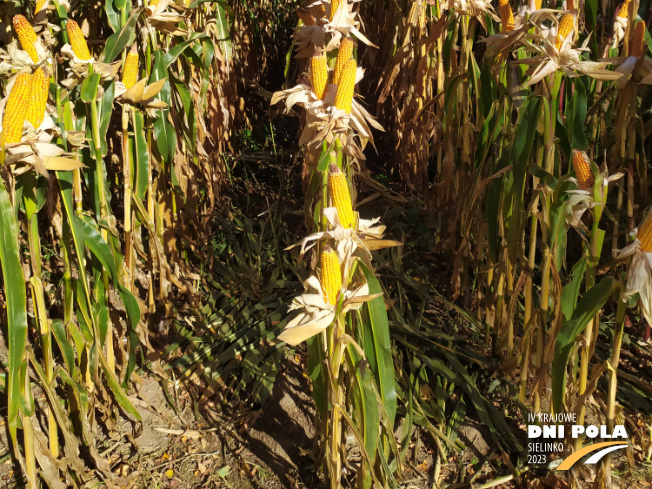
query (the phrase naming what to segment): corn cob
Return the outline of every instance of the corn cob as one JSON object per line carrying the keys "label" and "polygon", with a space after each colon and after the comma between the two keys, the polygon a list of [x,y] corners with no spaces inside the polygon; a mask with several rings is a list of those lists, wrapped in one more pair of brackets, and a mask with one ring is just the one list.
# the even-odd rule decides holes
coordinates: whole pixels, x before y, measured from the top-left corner
{"label": "corn cob", "polygon": [[541,9],[542,5],[542,0],[535,0],[534,3],[535,9],[537,10]]}
{"label": "corn cob", "polygon": [[35,14],[38,13],[45,8],[49,4],[49,0],[37,0],[35,8]]}
{"label": "corn cob", "polygon": [[630,56],[638,57],[642,55],[645,51],[644,46],[644,42],[646,26],[644,21],[641,20],[636,24],[632,43],[630,45]]}
{"label": "corn cob", "polygon": [[341,0],[331,0],[330,21],[332,21],[336,12],[340,6]]}
{"label": "corn cob", "polygon": [[594,184],[594,177],[588,157],[584,151],[573,150],[572,162],[580,189],[585,190],[589,190],[593,188]]}
{"label": "corn cob", "polygon": [[327,304],[336,305],[339,292],[342,287],[342,278],[339,260],[336,253],[331,247],[327,245],[324,248],[321,254],[321,284],[324,295],[324,300]]}
{"label": "corn cob", "polygon": [[558,26],[558,33],[556,38],[555,47],[558,51],[562,46],[564,41],[573,29],[575,20],[573,14],[569,13],[565,13],[561,19]]}
{"label": "corn cob", "polygon": [[136,46],[134,44],[130,51],[127,55],[123,72],[122,79],[122,83],[124,84],[125,88],[130,89],[137,82],[138,78],[138,68],[139,56],[136,50]]}
{"label": "corn cob", "polygon": [[13,18],[13,26],[16,32],[21,45],[22,49],[26,51],[34,63],[38,63],[39,59],[36,48],[37,36],[32,26],[23,15],[15,15]]}
{"label": "corn cob", "polygon": [[503,32],[508,32],[514,29],[514,19],[513,14],[509,0],[499,0],[499,9]]}
{"label": "corn cob", "polygon": [[351,112],[353,95],[355,84],[357,65],[355,59],[351,58],[344,64],[338,85],[336,95],[335,106],[339,109],[344,111],[349,115]]}
{"label": "corn cob", "polygon": [[313,90],[318,99],[322,99],[326,85],[328,76],[328,69],[325,55],[311,57],[311,82]]}
{"label": "corn cob", "polygon": [[66,28],[69,38],[70,44],[74,53],[80,60],[85,61],[90,60],[91,56],[84,36],[78,24],[73,19],[68,19]]}
{"label": "corn cob", "polygon": [[43,121],[46,108],[49,90],[49,79],[40,67],[33,74],[31,78],[31,86],[30,101],[27,113],[26,119],[34,128],[38,128]]}
{"label": "corn cob", "polygon": [[624,18],[628,17],[628,7],[631,0],[624,0],[624,1],[621,5],[619,10],[618,17]]}
{"label": "corn cob", "polygon": [[148,2],[148,6],[150,6],[154,7],[158,4],[159,0],[151,0]]}
{"label": "corn cob", "polygon": [[336,61],[333,80],[333,84],[338,84],[341,74],[343,68],[345,64],[351,57],[353,53],[353,49],[354,45],[353,41],[348,37],[342,41],[340,45]]}
{"label": "corn cob", "polygon": [[22,137],[23,128],[27,113],[30,99],[31,74],[27,73],[21,73],[17,77],[10,93],[6,104],[2,122],[3,130],[5,138],[5,144],[18,143]]}
{"label": "corn cob", "polygon": [[331,164],[329,169],[328,182],[329,193],[331,198],[332,204],[336,208],[341,225],[345,228],[349,229],[353,227],[355,221],[349,188],[345,174],[335,165]]}

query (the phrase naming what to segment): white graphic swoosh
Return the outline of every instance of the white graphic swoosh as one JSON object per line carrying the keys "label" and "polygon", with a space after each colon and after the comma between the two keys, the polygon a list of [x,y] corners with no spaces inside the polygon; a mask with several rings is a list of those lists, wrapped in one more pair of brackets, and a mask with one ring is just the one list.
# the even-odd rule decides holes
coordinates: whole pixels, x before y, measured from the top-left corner
{"label": "white graphic swoosh", "polygon": [[613,451],[619,449],[628,447],[627,443],[622,445],[617,445],[605,448],[592,455],[592,456],[585,461],[585,464],[595,464],[605,455]]}

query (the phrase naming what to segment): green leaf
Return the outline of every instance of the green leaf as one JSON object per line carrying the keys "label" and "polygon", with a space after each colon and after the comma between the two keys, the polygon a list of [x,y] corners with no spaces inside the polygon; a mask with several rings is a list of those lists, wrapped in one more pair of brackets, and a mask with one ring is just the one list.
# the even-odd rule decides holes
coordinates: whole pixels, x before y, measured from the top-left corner
{"label": "green leaf", "polygon": [[92,219],[87,216],[73,216],[73,220],[76,224],[85,234],[85,245],[90,249],[93,254],[101,263],[106,271],[108,271],[114,284],[118,284],[118,278],[116,265],[108,245],[97,229],[96,224]]}
{"label": "green leaf", "polygon": [[21,405],[21,380],[24,369],[24,356],[27,338],[26,292],[24,275],[20,260],[19,241],[19,229],[4,181],[0,178],[0,244],[0,265],[2,269],[6,308],[9,357],[7,375],[8,419],[9,431],[15,448],[18,449],[17,440],[18,413]]}
{"label": "green leaf", "polygon": [[[161,51],[157,51],[155,57],[154,64],[149,82],[150,84],[160,80],[168,78],[168,74],[163,55]],[[170,83],[168,79],[165,83],[158,95],[159,99],[169,105],[171,105],[171,92]],[[169,110],[166,110],[162,112],[166,115]]]}
{"label": "green leaf", "polygon": [[187,40],[180,43],[167,51],[164,55],[164,62],[165,68],[169,68],[172,63],[180,56],[183,51],[191,45],[198,40],[208,39],[208,36],[205,34],[194,32],[190,36]]}
{"label": "green leaf", "polygon": [[327,369],[324,363],[324,347],[321,333],[307,340],[308,353],[307,370],[308,377],[311,381],[313,398],[318,411],[322,417],[327,415],[328,409],[327,386]]}
{"label": "green leaf", "polygon": [[64,326],[62,321],[57,319],[52,321],[51,326],[56,341],[64,359],[68,372],[73,373],[75,366],[75,353],[72,345],[68,340]]}
{"label": "green leaf", "polygon": [[101,143],[102,156],[107,156],[107,133],[113,110],[113,105],[115,93],[115,84],[112,80],[108,87],[106,87],[100,106],[100,125],[99,132]]}
{"label": "green leaf", "polygon": [[564,406],[564,398],[566,383],[566,365],[577,336],[583,332],[587,325],[597,314],[609,298],[617,283],[612,277],[605,277],[597,284],[587,291],[577,305],[569,321],[563,323],[557,338],[552,366],[552,384],[553,412],[558,413],[563,412]]}
{"label": "green leaf", "polygon": [[215,5],[215,16],[218,38],[222,53],[227,61],[232,58],[232,45],[230,37],[231,26],[224,7],[219,1]]}
{"label": "green leaf", "polygon": [[581,259],[575,264],[571,272],[571,281],[563,287],[561,297],[561,310],[563,321],[567,321],[571,318],[573,311],[575,311],[581,288],[585,276],[586,268],[586,255],[583,255]]}
{"label": "green leaf", "polygon": [[103,355],[99,355],[99,360],[107,381],[107,383],[119,405],[123,408],[123,410],[133,416],[137,421],[142,421],[141,416],[130,401],[121,387],[114,373],[110,371]]}
{"label": "green leaf", "polygon": [[162,117],[159,117],[154,123],[154,135],[159,152],[163,158],[168,164],[172,163],[176,149],[176,134],[174,128],[174,126]]}
{"label": "green leaf", "polygon": [[81,92],[81,100],[86,103],[95,103],[97,97],[97,93],[100,80],[100,73],[94,73],[89,76],[82,81]]}
{"label": "green leaf", "polygon": [[507,241],[510,261],[515,264],[521,229],[521,221],[523,214],[523,202],[527,170],[529,166],[531,150],[536,132],[540,109],[540,97],[533,97],[526,100],[520,110],[515,132],[512,154],[513,175],[514,181],[512,189],[512,194],[513,210],[509,225]]}
{"label": "green leaf", "polygon": [[[131,13],[127,21],[121,29],[113,34],[107,39],[102,57],[102,61],[105,63],[111,63],[125,48],[133,43],[136,35],[136,24],[139,16],[142,11],[142,8],[135,8]],[[119,1],[125,1],[123,0],[116,0],[116,7]]]}
{"label": "green leaf", "polygon": [[569,97],[572,102],[572,140],[571,138],[572,149],[585,150],[587,146],[585,135],[587,104],[587,99],[586,88],[580,76],[573,81],[574,91]]}
{"label": "green leaf", "polygon": [[[352,418],[362,439],[364,448],[373,467],[368,467],[362,471],[362,479],[361,484],[363,488],[370,488],[372,481],[371,474],[378,450],[378,445],[380,417],[378,402],[376,398],[373,384],[374,380],[372,373],[367,364],[352,345],[348,345],[346,350],[348,367],[353,376],[353,388],[350,392],[353,410]],[[363,457],[363,464],[367,458]]]}
{"label": "green leaf", "polygon": [[122,285],[118,284],[117,288],[127,313],[129,340],[129,357],[123,383],[124,388],[126,389],[132,373],[135,368],[136,360],[136,349],[138,345],[138,337],[136,331],[137,326],[140,319],[140,309],[137,300],[129,290]]}
{"label": "green leaf", "polygon": [[109,25],[114,32],[117,32],[120,27],[120,14],[114,6],[114,0],[105,0],[105,12],[107,16],[107,20]]}
{"label": "green leaf", "polygon": [[[397,403],[393,360],[387,312],[383,295],[365,303],[364,309],[368,313],[363,316],[363,325],[365,342],[364,347],[365,355],[370,363],[370,367],[374,374],[385,409],[390,419],[390,425],[394,423]],[[372,271],[364,265],[360,264],[366,279],[370,295],[384,292],[378,280]]]}
{"label": "green leaf", "polygon": [[146,134],[144,126],[144,119],[143,114],[139,111],[134,112],[134,132],[136,172],[135,186],[134,187],[136,197],[143,199],[146,194],[148,184],[150,167],[149,151],[147,145]]}

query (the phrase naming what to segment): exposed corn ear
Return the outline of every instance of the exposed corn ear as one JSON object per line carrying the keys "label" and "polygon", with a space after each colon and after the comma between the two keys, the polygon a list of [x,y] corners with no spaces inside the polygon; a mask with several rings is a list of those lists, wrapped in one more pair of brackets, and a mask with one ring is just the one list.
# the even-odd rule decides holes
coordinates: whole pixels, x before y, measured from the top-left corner
{"label": "exposed corn ear", "polygon": [[644,21],[639,20],[635,27],[632,43],[630,45],[630,56],[638,57],[642,55],[645,50],[644,45],[646,26]]}
{"label": "exposed corn ear", "polygon": [[313,90],[318,99],[322,99],[328,78],[328,71],[326,58],[324,54],[311,57],[311,82]]}
{"label": "exposed corn ear", "polygon": [[508,32],[514,29],[515,24],[512,10],[510,4],[508,0],[499,0],[499,9],[503,32]]}
{"label": "exposed corn ear", "polygon": [[37,36],[32,26],[23,15],[15,15],[13,18],[13,26],[21,45],[22,49],[26,51],[34,63],[38,63],[39,59],[36,48]]}
{"label": "exposed corn ear", "polygon": [[159,2],[159,0],[150,0],[148,4],[148,6],[152,6],[152,7],[156,6]]}
{"label": "exposed corn ear", "polygon": [[8,98],[3,116],[2,124],[6,144],[17,143],[21,141],[24,123],[27,115],[30,100],[31,76],[29,73],[20,73],[16,79]]}
{"label": "exposed corn ear", "polygon": [[355,222],[355,217],[352,208],[351,198],[346,176],[336,165],[331,164],[329,169],[328,182],[329,193],[332,202],[338,213],[339,220],[343,227],[348,229],[352,228]]}
{"label": "exposed corn ear", "polygon": [[331,0],[330,21],[332,21],[336,12],[340,6],[341,0]]}
{"label": "exposed corn ear", "polygon": [[336,253],[330,246],[325,246],[321,254],[321,284],[324,295],[325,302],[332,305],[336,305],[339,292],[342,287],[342,279],[340,263]]}
{"label": "exposed corn ear", "polygon": [[652,252],[652,212],[650,212],[644,220],[640,226],[637,233],[637,238],[640,242],[640,250],[644,252]]}
{"label": "exposed corn ear", "polygon": [[69,38],[70,44],[74,53],[80,60],[85,61],[90,60],[91,56],[84,36],[77,22],[68,18],[66,28]]}
{"label": "exposed corn ear", "polygon": [[31,83],[30,100],[26,119],[34,128],[38,128],[43,121],[45,113],[49,90],[49,79],[40,67],[33,74],[31,78]]}
{"label": "exposed corn ear", "polygon": [[589,159],[584,151],[573,150],[572,162],[576,175],[579,187],[583,190],[589,190],[593,188],[595,180]]}
{"label": "exposed corn ear", "polygon": [[343,68],[346,62],[352,57],[354,44],[351,38],[345,38],[340,44],[335,66],[334,72],[333,83],[338,85],[341,74]]}
{"label": "exposed corn ear", "polygon": [[124,84],[125,88],[130,89],[137,82],[138,78],[138,68],[139,56],[136,50],[136,45],[133,45],[129,53],[127,54],[124,68],[122,78],[122,83]]}
{"label": "exposed corn ear", "polygon": [[565,13],[561,19],[558,26],[558,33],[556,38],[555,47],[558,51],[562,46],[564,41],[571,32],[573,30],[575,21],[574,19],[574,15],[570,13]]}
{"label": "exposed corn ear", "polygon": [[541,9],[542,5],[542,0],[535,0],[534,2],[534,6],[536,10],[537,10]]}
{"label": "exposed corn ear", "polygon": [[628,16],[628,10],[629,4],[632,0],[625,0],[621,5],[619,10],[618,17],[625,18]]}
{"label": "exposed corn ear", "polygon": [[45,8],[49,4],[49,0],[37,0],[35,8],[35,14],[39,12]]}
{"label": "exposed corn ear", "polygon": [[349,114],[351,113],[353,94],[355,86],[357,63],[352,57],[344,65],[337,88],[335,106],[339,109],[344,111]]}

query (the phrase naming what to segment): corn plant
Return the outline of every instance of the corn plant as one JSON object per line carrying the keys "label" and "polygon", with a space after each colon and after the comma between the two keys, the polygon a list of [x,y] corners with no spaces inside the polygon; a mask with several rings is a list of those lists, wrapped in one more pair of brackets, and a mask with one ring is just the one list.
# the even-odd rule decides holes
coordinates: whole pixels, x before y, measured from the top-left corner
{"label": "corn plant", "polygon": [[396,399],[388,324],[382,289],[373,271],[371,250],[400,244],[382,238],[384,227],[378,224],[378,219],[363,219],[354,210],[355,196],[354,187],[356,163],[365,157],[362,150],[368,141],[373,141],[370,127],[381,128],[354,97],[355,87],[362,75],[355,58],[355,43],[349,33],[364,43],[370,43],[357,28],[355,2],[345,0],[338,2],[324,2],[299,10],[300,21],[294,35],[298,57],[309,57],[308,75],[298,86],[273,94],[272,105],[285,98],[288,111],[295,104],[303,105],[305,113],[305,123],[300,139],[309,162],[309,176],[305,196],[305,222],[310,235],[300,242],[300,258],[314,249],[319,260],[311,260],[317,268],[304,285],[313,290],[295,298],[289,310],[298,310],[278,338],[293,346],[308,340],[309,360],[308,367],[320,420],[324,470],[332,488],[340,487],[343,468],[343,442],[346,431],[353,435],[362,453],[365,467],[358,470],[357,479],[362,488],[392,477],[387,465],[390,453],[398,454],[393,435]]}
{"label": "corn plant", "polygon": [[[139,359],[151,350],[148,325],[158,303],[164,305],[165,315],[172,316],[171,294],[192,294],[197,276],[189,271],[183,254],[193,220],[180,218],[209,212],[215,202],[218,181],[209,162],[210,136],[206,131],[207,107],[205,102],[213,72],[223,72],[223,50],[229,48],[229,24],[222,4],[178,5],[162,0],[138,7],[123,1],[109,2],[101,8],[101,21],[84,4],[72,11],[66,2],[40,2],[17,13],[5,3],[0,12],[6,24],[13,26],[13,39],[0,53],[3,65],[1,85],[5,96],[0,116],[0,200],[3,235],[0,253],[7,316],[9,356],[4,386],[8,401],[8,423],[14,454],[22,467],[29,487],[37,487],[39,477],[51,488],[68,487],[98,479],[110,482],[113,476],[107,460],[98,453],[98,423],[111,429],[118,414],[138,423],[140,415],[126,395]],[[36,402],[32,392],[35,381],[45,394],[45,403]],[[210,20],[220,28],[195,30]],[[196,185],[202,180],[207,183],[202,198]],[[45,254],[44,243],[53,243],[54,253]]]}
{"label": "corn plant", "polygon": [[[643,209],[649,204],[644,123],[650,118],[640,111],[650,103],[645,86],[650,83],[648,34],[636,2],[610,3],[513,2],[502,0],[494,3],[479,1],[429,2],[391,2],[362,9],[361,16],[373,30],[368,38],[380,46],[380,54],[371,56],[373,76],[380,79],[378,110],[388,128],[384,143],[405,185],[427,198],[444,246],[455,255],[451,287],[485,324],[487,346],[500,358],[506,376],[519,384],[519,397],[533,411],[575,412],[583,423],[588,397],[595,395],[600,378],[608,369],[611,387],[605,395],[608,419],[613,419],[616,402],[616,375],[626,310],[634,306],[637,293],[644,308],[646,295],[628,279],[636,268],[641,288],[648,278],[619,251],[628,244]],[[610,358],[601,363],[595,356],[603,308],[614,309],[616,326]],[[386,24],[394,30],[393,42],[382,42]],[[609,266],[609,256],[618,262]]]}

